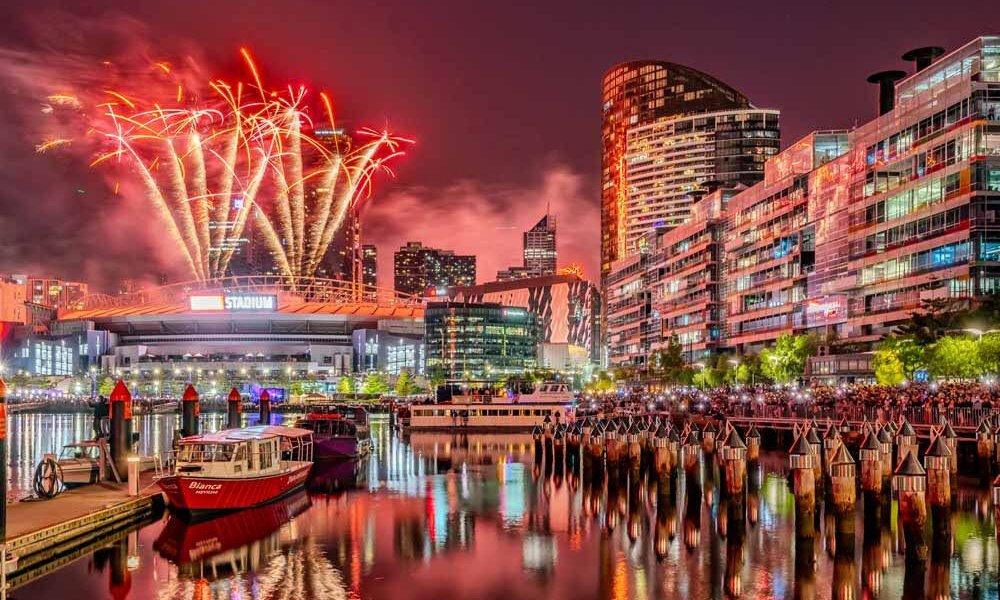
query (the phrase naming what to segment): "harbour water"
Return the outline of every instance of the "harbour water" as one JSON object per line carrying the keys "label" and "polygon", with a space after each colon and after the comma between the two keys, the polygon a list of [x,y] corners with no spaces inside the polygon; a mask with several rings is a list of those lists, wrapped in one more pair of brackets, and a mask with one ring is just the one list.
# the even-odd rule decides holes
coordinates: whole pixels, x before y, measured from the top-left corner
{"label": "harbour water", "polygon": [[[195,523],[166,515],[55,572],[19,584],[12,594],[19,599],[76,597],[95,598],[425,599],[472,598],[494,599],[789,598],[998,598],[998,550],[989,490],[969,483],[957,489],[950,540],[927,540],[932,549],[924,570],[906,564],[895,519],[876,531],[865,529],[860,513],[853,547],[845,547],[824,514],[812,549],[795,540],[794,501],[786,483],[787,459],[782,453],[765,454],[751,473],[743,533],[729,518],[716,475],[707,470],[695,487],[680,478],[667,498],[641,476],[629,475],[596,484],[556,465],[535,461],[530,435],[398,434],[375,416],[373,420],[374,453],[363,464],[343,463],[320,468],[307,491],[266,507]],[[86,415],[18,415],[11,416],[9,435],[15,494],[25,495],[36,460],[64,442],[89,436],[90,422]],[[168,447],[179,419],[173,415],[150,415],[136,419],[144,453]],[[202,415],[203,428],[219,428],[222,416]]]}

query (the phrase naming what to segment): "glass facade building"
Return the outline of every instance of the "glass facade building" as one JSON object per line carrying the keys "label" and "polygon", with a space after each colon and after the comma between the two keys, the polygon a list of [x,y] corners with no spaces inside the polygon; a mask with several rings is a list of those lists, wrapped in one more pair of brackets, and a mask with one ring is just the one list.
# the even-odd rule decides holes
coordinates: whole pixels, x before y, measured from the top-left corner
{"label": "glass facade building", "polygon": [[460,302],[428,303],[425,312],[426,367],[429,373],[440,372],[448,379],[458,381],[465,379],[495,379],[511,374],[518,374],[537,367],[540,338],[539,318],[525,308],[504,306],[499,304],[487,304]]}

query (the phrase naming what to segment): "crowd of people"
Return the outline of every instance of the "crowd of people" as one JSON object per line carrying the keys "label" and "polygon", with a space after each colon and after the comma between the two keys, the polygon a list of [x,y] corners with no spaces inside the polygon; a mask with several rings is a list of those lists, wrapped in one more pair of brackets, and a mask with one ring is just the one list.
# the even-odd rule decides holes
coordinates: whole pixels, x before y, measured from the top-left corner
{"label": "crowd of people", "polygon": [[799,387],[795,386],[725,386],[707,389],[691,387],[675,387],[656,392],[635,392],[590,398],[591,408],[604,410],[613,409],[640,412],[648,410],[679,410],[700,414],[723,416],[749,415],[796,416],[802,417],[821,416],[879,419],[884,420],[905,416],[935,423],[942,415],[951,419],[960,414],[972,420],[983,409],[1000,408],[1000,387],[977,383],[909,383],[900,386],[856,385]]}

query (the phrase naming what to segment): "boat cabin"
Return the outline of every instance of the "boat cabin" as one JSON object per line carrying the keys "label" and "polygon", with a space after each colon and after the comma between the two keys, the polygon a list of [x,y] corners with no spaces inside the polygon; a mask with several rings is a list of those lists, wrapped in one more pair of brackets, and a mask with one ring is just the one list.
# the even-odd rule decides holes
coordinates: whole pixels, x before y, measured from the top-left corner
{"label": "boat cabin", "polygon": [[202,477],[235,478],[272,475],[288,468],[290,462],[311,462],[313,458],[312,432],[305,429],[276,426],[258,426],[248,428],[227,430],[201,435],[185,437],[179,440],[174,456],[174,472],[178,475],[186,475]]}

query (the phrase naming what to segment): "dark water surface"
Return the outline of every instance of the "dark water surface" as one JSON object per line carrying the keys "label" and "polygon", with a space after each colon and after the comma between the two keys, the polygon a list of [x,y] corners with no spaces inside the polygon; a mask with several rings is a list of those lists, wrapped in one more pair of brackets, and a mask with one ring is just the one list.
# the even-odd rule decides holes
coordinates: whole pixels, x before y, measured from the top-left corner
{"label": "dark water surface", "polygon": [[[961,486],[951,524],[952,538],[934,541],[927,532],[931,555],[923,570],[905,564],[894,518],[880,529],[866,530],[859,514],[853,546],[833,536],[832,516],[822,515],[813,548],[794,539],[794,502],[785,481],[786,457],[768,453],[757,470],[746,503],[747,520],[742,535],[719,491],[718,474],[689,487],[680,477],[670,497],[658,497],[656,486],[624,474],[618,482],[595,484],[553,465],[535,463],[529,435],[416,434],[403,438],[374,417],[375,452],[365,464],[329,465],[316,476],[310,490],[269,506],[194,524],[167,515],[50,574],[19,585],[12,595],[20,599],[106,598],[207,599],[487,599],[550,598],[554,599],[743,598],[998,598],[998,550],[988,489]],[[64,442],[89,435],[90,423],[86,416],[13,415],[10,424],[14,486],[24,486],[38,457]],[[137,423],[146,453],[167,447],[178,420],[174,415],[143,416]],[[216,428],[223,417],[203,414],[203,427]]]}

